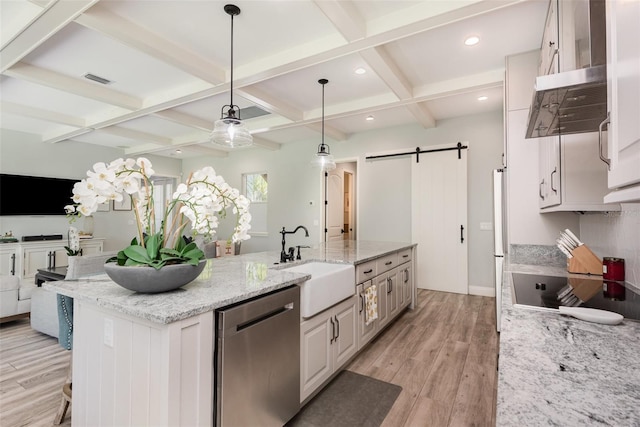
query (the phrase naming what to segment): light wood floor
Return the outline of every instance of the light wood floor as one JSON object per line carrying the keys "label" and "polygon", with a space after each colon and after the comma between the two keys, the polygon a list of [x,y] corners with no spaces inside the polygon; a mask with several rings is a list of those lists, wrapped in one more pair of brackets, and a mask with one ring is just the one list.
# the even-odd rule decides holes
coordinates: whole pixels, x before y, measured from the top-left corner
{"label": "light wood floor", "polygon": [[406,312],[363,351],[346,369],[401,386],[402,391],[384,421],[383,427],[420,426],[438,427],[443,426],[495,426],[495,410],[496,406],[498,335],[495,329],[495,298],[418,290],[418,309]]}
{"label": "light wood floor", "polygon": [[[497,376],[496,365],[497,361],[498,339],[495,329],[495,300],[491,298],[418,290],[418,309],[406,312],[369,345],[346,369],[399,385],[404,388],[384,421],[384,426],[394,427],[409,426],[494,426]],[[61,398],[61,389],[66,377],[71,353],[59,347],[57,340],[32,330],[27,318],[0,325],[0,427],[27,426],[51,426]],[[69,412],[62,425],[71,426]]]}

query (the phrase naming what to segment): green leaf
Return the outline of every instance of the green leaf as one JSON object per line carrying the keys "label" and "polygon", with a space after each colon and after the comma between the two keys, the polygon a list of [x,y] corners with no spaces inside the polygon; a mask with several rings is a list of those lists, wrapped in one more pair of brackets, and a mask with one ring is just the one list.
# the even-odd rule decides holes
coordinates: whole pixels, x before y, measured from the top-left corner
{"label": "green leaf", "polygon": [[204,252],[198,248],[197,247],[183,254],[183,256],[190,259],[194,259],[198,260],[204,257]]}
{"label": "green leaf", "polygon": [[136,263],[148,264],[152,261],[147,252],[145,248],[140,246],[132,245],[123,250],[125,256],[127,256],[128,260],[132,260],[138,262]]}
{"label": "green leaf", "polygon": [[160,247],[162,240],[160,233],[156,233],[148,237],[146,241],[146,250],[148,255],[150,259],[154,260],[159,257],[159,253]]}

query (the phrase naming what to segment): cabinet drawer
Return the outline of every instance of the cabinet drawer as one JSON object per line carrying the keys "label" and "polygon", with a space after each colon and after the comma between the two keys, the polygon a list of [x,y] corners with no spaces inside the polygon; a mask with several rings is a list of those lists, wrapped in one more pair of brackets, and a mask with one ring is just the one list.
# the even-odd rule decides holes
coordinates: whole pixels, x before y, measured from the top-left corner
{"label": "cabinet drawer", "polygon": [[356,266],[356,271],[357,283],[361,283],[374,277],[377,275],[376,264],[376,260],[370,261]]}
{"label": "cabinet drawer", "polygon": [[397,266],[398,264],[398,254],[396,251],[395,253],[378,258],[376,261],[377,275],[381,274]]}
{"label": "cabinet drawer", "polygon": [[406,249],[398,252],[398,263],[401,264],[408,262],[412,260],[412,249]]}

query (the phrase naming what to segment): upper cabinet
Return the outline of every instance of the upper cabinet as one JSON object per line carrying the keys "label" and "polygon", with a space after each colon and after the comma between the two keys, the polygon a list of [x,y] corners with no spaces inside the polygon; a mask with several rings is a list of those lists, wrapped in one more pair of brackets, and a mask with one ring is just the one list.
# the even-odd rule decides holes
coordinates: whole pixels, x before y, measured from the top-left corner
{"label": "upper cabinet", "polygon": [[548,11],[543,34],[538,71],[538,75],[545,75],[555,73],[558,71],[558,54],[559,45],[558,10],[558,0],[551,0]]}
{"label": "upper cabinet", "polygon": [[612,191],[604,197],[605,202],[640,202],[640,43],[640,1],[619,1],[609,0],[607,4],[607,71],[609,122],[606,160],[609,164],[608,179],[608,186]]}

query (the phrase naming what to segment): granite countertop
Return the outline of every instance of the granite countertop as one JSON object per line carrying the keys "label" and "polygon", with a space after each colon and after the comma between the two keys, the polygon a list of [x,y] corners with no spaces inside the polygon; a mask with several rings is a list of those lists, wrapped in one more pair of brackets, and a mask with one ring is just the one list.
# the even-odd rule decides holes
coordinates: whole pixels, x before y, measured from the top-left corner
{"label": "granite countertop", "polygon": [[374,242],[358,241],[336,241],[301,250],[302,260],[291,263],[279,264],[280,251],[273,251],[210,259],[201,275],[194,281],[174,291],[155,294],[139,294],[116,285],[105,273],[76,280],[51,282],[45,282],[43,288],[128,315],[148,320],[155,323],[167,324],[236,303],[302,282],[308,279],[309,275],[291,272],[282,269],[306,262],[316,261],[352,264],[356,265],[396,251],[416,246],[408,243]]}
{"label": "granite countertop", "polygon": [[507,259],[504,270],[503,283],[496,426],[528,426],[551,425],[562,426],[595,425],[618,426],[640,426],[640,322],[626,320],[615,326],[586,322],[551,311],[543,311],[513,306],[511,296],[511,272],[566,276],[566,268],[534,265],[510,264]]}

